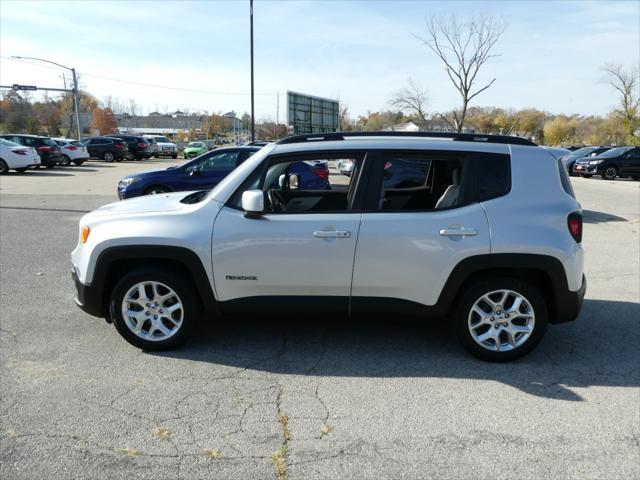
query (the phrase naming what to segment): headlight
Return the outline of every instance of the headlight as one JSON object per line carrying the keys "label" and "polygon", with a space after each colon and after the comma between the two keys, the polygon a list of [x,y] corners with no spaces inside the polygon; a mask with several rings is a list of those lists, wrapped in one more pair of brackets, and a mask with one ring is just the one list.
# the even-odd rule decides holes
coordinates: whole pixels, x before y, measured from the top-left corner
{"label": "headlight", "polygon": [[122,180],[121,180],[118,185],[118,188],[125,188],[138,181],[140,180],[137,178],[126,178]]}
{"label": "headlight", "polygon": [[598,160],[594,161],[590,161],[589,164],[590,165],[597,165],[602,163],[604,161],[602,160]]}

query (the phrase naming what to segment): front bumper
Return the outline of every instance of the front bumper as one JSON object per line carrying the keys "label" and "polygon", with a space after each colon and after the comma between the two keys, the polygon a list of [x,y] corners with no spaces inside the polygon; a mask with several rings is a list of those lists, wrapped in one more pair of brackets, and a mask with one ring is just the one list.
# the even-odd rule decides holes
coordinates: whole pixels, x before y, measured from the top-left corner
{"label": "front bumper", "polygon": [[556,292],[556,302],[555,315],[548,322],[553,324],[562,323],[573,321],[576,319],[581,309],[586,291],[587,283],[586,278],[583,274],[581,288],[576,291]]}
{"label": "front bumper", "polygon": [[86,285],[81,282],[80,281],[74,269],[73,268],[71,274],[75,287],[76,291],[74,298],[75,303],[84,311],[89,314],[96,317],[105,317],[105,305],[100,291],[92,285]]}

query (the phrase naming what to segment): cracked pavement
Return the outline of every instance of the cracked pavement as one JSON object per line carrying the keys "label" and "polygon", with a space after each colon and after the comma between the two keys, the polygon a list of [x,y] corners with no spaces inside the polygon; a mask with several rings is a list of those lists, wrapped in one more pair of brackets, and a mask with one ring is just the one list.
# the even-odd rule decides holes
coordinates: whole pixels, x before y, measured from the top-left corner
{"label": "cracked pavement", "polygon": [[[0,204],[0,478],[13,479],[279,479],[306,479],[531,478],[619,479],[640,478],[640,318],[639,297],[640,183],[574,179],[574,186],[585,211],[586,268],[589,284],[584,308],[576,323],[551,326],[539,347],[526,358],[510,364],[486,364],[465,354],[443,325],[390,322],[274,321],[257,319],[215,321],[200,326],[190,342],[176,351],[143,353],[122,340],[111,325],[82,313],[73,303],[68,255],[77,240],[77,222],[82,212],[113,200],[113,196],[2,194]],[[284,470],[276,469],[277,451],[281,451]]]}

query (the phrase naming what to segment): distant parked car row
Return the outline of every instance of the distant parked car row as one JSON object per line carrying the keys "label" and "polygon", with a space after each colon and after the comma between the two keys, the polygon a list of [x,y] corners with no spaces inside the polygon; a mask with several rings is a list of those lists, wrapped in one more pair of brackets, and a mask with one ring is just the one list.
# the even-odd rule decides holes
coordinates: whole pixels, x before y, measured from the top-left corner
{"label": "distant parked car row", "polygon": [[598,175],[607,180],[613,180],[617,178],[631,178],[635,180],[640,180],[640,147],[624,146],[625,147],[608,148],[598,154],[580,158],[574,163],[573,168],[574,174],[587,178]]}

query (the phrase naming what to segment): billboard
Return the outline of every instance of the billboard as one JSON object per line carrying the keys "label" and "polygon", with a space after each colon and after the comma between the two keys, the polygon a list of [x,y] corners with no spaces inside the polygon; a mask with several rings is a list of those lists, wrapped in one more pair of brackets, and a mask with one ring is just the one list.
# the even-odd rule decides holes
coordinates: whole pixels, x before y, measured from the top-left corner
{"label": "billboard", "polygon": [[339,121],[339,101],[290,91],[287,91],[288,119],[288,123],[293,129],[293,134],[306,134],[338,131]]}

